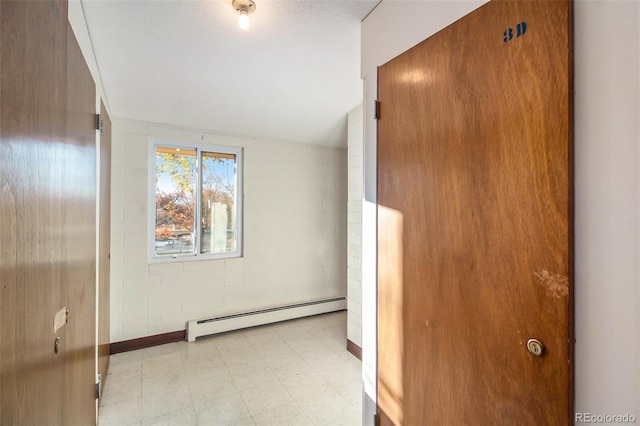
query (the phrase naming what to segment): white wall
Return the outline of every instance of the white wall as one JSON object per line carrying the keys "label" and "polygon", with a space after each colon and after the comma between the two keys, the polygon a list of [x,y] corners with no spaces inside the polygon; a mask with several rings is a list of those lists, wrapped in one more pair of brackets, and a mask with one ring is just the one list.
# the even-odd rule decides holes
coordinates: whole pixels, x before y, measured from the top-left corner
{"label": "white wall", "polygon": [[[640,279],[640,150],[640,90],[639,86],[640,4],[634,1],[599,1],[577,0],[575,5],[575,254],[576,412],[619,414],[629,412],[640,418]],[[363,213],[363,374],[365,389],[365,424],[372,424],[372,413],[375,408],[376,294],[375,210],[376,192],[376,127],[372,112],[376,95],[377,66],[381,65],[478,7],[484,2],[446,1],[402,1],[385,0],[364,20],[362,28],[362,75],[365,80],[364,116],[365,120],[365,202]]]}
{"label": "white wall", "polygon": [[[111,342],[185,329],[186,320],[346,295],[346,255],[347,151],[342,149],[259,139],[225,136],[206,131],[184,129],[120,119],[113,119],[112,199]],[[244,148],[244,257],[231,259],[154,264],[149,264],[147,258],[148,143],[150,137],[168,140],[203,142]]]}
{"label": "white wall", "polygon": [[575,7],[575,242],[576,412],[607,413],[633,413],[640,420],[640,190],[640,61],[640,4],[636,1],[577,1]]}
{"label": "white wall", "polygon": [[96,61],[90,36],[86,23],[82,2],[79,0],[68,0],[68,19],[72,29],[80,47],[87,65],[95,83],[97,95],[104,103],[106,108],[110,115],[109,103],[104,90],[99,69]]}
{"label": "white wall", "polygon": [[347,244],[348,302],[347,339],[359,346],[362,346],[362,259],[362,216],[363,194],[363,106],[361,103],[348,114],[348,191]]}

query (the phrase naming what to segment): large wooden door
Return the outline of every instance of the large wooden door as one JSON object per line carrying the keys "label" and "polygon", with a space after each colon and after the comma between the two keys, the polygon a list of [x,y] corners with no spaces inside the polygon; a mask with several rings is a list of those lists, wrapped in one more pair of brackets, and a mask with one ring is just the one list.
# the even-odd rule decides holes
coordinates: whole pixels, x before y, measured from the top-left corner
{"label": "large wooden door", "polygon": [[100,118],[103,126],[100,138],[100,191],[99,214],[99,275],[98,279],[99,283],[98,330],[98,370],[102,378],[101,386],[104,386],[109,364],[110,350],[110,240],[111,196],[111,121],[105,106],[101,101]]}
{"label": "large wooden door", "polygon": [[68,25],[67,36],[67,138],[62,163],[65,167],[58,172],[60,179],[68,188],[69,194],[61,194],[60,202],[64,211],[65,221],[65,233],[61,235],[64,258],[67,263],[62,279],[65,295],[64,301],[69,313],[63,350],[67,375],[65,382],[67,391],[64,403],[64,423],[71,425],[89,424],[95,421],[96,410],[95,405],[96,299],[96,222],[95,218],[96,188],[96,133],[95,124],[96,90],[94,82],[72,30]]}
{"label": "large wooden door", "polygon": [[[378,175],[378,414],[382,424],[411,425],[556,425],[572,423],[573,350],[572,303],[572,4],[563,1],[497,2],[485,5],[379,68]],[[544,346],[543,356],[536,356],[527,349],[528,339],[538,339]]]}

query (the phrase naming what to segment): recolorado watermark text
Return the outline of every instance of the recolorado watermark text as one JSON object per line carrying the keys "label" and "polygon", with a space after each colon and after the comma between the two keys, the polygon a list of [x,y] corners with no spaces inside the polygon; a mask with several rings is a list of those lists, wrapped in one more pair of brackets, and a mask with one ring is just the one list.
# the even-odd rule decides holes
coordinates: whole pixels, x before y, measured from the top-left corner
{"label": "recolorado watermark text", "polygon": [[575,413],[575,422],[578,423],[605,424],[615,424],[632,423],[636,423],[636,416],[628,413],[624,414],[611,414],[603,413],[599,414],[591,413]]}

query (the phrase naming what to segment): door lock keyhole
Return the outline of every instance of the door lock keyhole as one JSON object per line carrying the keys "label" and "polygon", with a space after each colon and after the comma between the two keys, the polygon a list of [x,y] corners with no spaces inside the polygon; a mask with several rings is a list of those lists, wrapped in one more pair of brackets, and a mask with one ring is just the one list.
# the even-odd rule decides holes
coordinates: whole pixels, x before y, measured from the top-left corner
{"label": "door lock keyhole", "polygon": [[535,339],[530,339],[527,343],[527,348],[532,355],[539,357],[543,355],[544,351],[544,346],[539,340]]}

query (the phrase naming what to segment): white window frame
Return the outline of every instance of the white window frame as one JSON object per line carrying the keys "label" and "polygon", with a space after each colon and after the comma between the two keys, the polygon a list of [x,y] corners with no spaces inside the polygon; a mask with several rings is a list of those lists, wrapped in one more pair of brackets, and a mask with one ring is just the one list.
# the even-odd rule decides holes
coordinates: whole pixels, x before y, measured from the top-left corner
{"label": "white window frame", "polygon": [[[243,247],[243,148],[239,147],[225,146],[206,143],[190,143],[171,140],[149,139],[148,190],[148,243],[147,241],[149,263],[166,263],[233,258],[242,257]],[[179,148],[196,150],[197,178],[196,185],[197,189],[196,206],[197,217],[194,233],[194,246],[197,253],[190,253],[158,256],[155,251],[156,199],[156,147]],[[200,151],[228,154],[236,155],[236,194],[234,198],[235,203],[236,243],[236,250],[232,252],[218,253],[200,253],[200,229],[201,223],[200,218],[201,182]]]}

